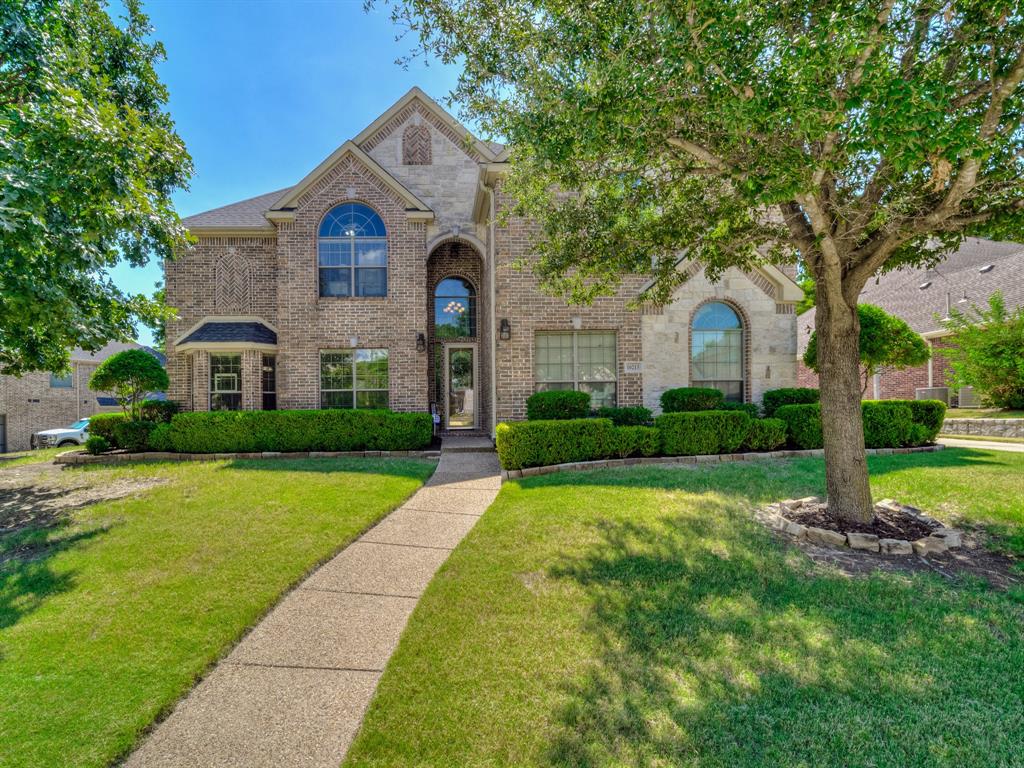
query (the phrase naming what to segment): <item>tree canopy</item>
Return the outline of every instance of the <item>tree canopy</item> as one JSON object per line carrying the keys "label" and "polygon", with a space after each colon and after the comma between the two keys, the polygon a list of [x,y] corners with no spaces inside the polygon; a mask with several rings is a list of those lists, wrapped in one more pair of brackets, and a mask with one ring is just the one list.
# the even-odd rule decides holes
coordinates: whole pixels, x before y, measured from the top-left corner
{"label": "tree canopy", "polygon": [[109,340],[134,338],[137,321],[156,322],[162,313],[161,305],[141,295],[129,295],[116,287],[106,272],[122,258],[132,265],[143,265],[151,258],[168,258],[187,237],[171,202],[171,192],[186,185],[191,173],[191,160],[164,107],[168,96],[153,67],[165,56],[161,44],[149,40],[151,29],[136,0],[125,0],[125,17],[118,24],[109,17],[101,0],[7,0],[0,5],[0,173],[4,189],[0,201],[0,372],[66,368],[70,347],[96,350]]}
{"label": "tree canopy", "polygon": [[[859,304],[858,309],[860,329],[858,350],[863,373],[863,392],[874,374],[884,368],[898,370],[922,365],[930,359],[929,347],[922,337],[900,318],[890,314],[875,305]],[[804,363],[813,370],[818,371],[817,350],[817,333],[813,330],[803,357]]]}
{"label": "tree canopy", "polygon": [[593,0],[583,3],[548,0],[394,0],[393,15],[419,37],[417,50],[465,67],[454,93],[466,116],[511,144],[511,171],[503,188],[539,226],[534,267],[548,287],[580,302],[614,291],[624,273],[654,277],[641,301],[664,302],[687,277],[679,262],[697,259],[712,280],[729,268],[800,258],[814,280],[829,505],[848,518],[869,519],[871,510],[859,399],[858,296],[872,274],[906,265],[934,264],[971,233],[1010,238],[1024,234],[1024,91],[1024,18],[1019,0],[681,0]]}
{"label": "tree canopy", "polygon": [[129,349],[117,353],[104,360],[96,369],[90,378],[89,385],[92,390],[112,392],[127,416],[136,420],[140,418],[142,403],[150,393],[165,391],[169,385],[169,378],[161,363],[151,354],[141,349]]}
{"label": "tree canopy", "polygon": [[996,292],[989,300],[987,308],[973,306],[967,313],[952,308],[945,326],[954,333],[948,340],[952,346],[941,351],[952,365],[952,384],[957,387],[970,386],[978,390],[985,402],[1000,408],[1024,409],[1024,307],[1019,306],[1013,311],[1008,311],[1002,292]]}

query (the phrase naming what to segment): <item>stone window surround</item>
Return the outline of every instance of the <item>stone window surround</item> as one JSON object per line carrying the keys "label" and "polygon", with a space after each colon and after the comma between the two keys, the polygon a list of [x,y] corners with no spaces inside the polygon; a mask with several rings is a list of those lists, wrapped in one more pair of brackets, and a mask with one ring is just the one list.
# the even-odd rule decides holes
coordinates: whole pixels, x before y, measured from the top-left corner
{"label": "stone window surround", "polygon": [[[749,315],[741,304],[730,298],[721,298],[716,296],[706,298],[693,307],[687,320],[687,355],[692,357],[693,339],[693,320],[699,310],[708,303],[721,303],[725,304],[735,311],[739,317],[744,330],[742,347],[743,355],[743,402],[752,402],[751,395],[751,379],[752,336]],[[692,366],[692,359],[687,364],[688,380],[688,386],[700,386],[700,382],[693,379]]]}

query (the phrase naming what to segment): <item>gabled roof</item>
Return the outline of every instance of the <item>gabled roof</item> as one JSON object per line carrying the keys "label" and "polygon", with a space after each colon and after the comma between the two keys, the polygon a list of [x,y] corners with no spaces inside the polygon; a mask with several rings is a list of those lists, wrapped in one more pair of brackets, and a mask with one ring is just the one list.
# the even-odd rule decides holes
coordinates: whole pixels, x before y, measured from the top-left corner
{"label": "gabled roof", "polygon": [[[945,331],[941,322],[947,311],[947,293],[951,306],[962,311],[973,305],[984,307],[992,293],[1001,290],[1009,308],[1024,305],[1024,245],[1010,242],[1000,242],[968,237],[958,249],[933,269],[905,269],[884,274],[869,282],[859,298],[859,302],[874,304],[906,321],[915,331],[926,336],[942,336]],[[798,318],[798,344],[801,355],[806,348],[815,320],[815,310],[811,309]]]}
{"label": "gabled roof", "polygon": [[289,187],[203,212],[182,219],[183,224],[191,230],[200,230],[204,228],[258,228],[272,232],[276,230],[265,216],[271,205],[287,191]]}
{"label": "gabled roof", "polygon": [[103,361],[115,354],[127,350],[140,349],[153,355],[163,366],[166,362],[166,357],[160,352],[150,347],[134,342],[111,341],[95,352],[90,352],[77,347],[70,352],[70,359],[75,362],[98,363]]}

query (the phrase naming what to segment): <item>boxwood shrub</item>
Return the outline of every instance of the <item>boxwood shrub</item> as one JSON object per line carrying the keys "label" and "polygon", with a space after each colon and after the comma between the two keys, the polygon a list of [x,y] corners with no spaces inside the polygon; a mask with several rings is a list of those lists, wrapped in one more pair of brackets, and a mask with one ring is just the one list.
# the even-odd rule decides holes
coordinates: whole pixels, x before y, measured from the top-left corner
{"label": "boxwood shrub", "polygon": [[720,410],[661,414],[654,422],[660,433],[662,453],[669,456],[682,455],[698,455],[734,452],[742,446],[750,430],[752,419],[744,411],[725,411]]}
{"label": "boxwood shrub", "polygon": [[612,443],[609,456],[619,458],[627,458],[635,456],[651,457],[657,454],[660,450],[660,433],[655,427],[636,425],[629,425],[625,426],[616,426],[612,432]]}
{"label": "boxwood shrub", "polygon": [[684,387],[667,390],[661,394],[660,403],[664,413],[703,411],[716,410],[721,408],[724,399],[722,392],[713,388]]}
{"label": "boxwood shrub", "polygon": [[596,412],[596,416],[600,418],[608,418],[617,426],[640,426],[649,425],[653,418],[652,411],[644,407],[611,407],[606,406],[599,408]]}
{"label": "boxwood shrub", "polygon": [[98,435],[91,435],[85,440],[84,447],[89,454],[95,455],[99,455],[110,450],[110,445],[107,439]]}
{"label": "boxwood shrub", "polygon": [[89,425],[87,431],[90,436],[99,436],[104,438],[110,447],[114,448],[119,447],[115,433],[115,429],[116,425],[126,420],[125,414],[120,413],[105,413],[94,415],[90,417]]}
{"label": "boxwood shrub", "polygon": [[820,392],[815,388],[780,388],[764,392],[762,403],[765,418],[774,416],[778,408],[787,405],[798,405],[815,403],[819,402]]}
{"label": "boxwood shrub", "polygon": [[113,431],[116,446],[131,452],[142,452],[149,449],[149,434],[155,427],[157,423],[146,420],[139,420],[121,419],[114,424]]}
{"label": "boxwood shrub", "polygon": [[170,423],[169,441],[173,450],[180,452],[204,453],[276,451],[286,452],[301,451],[420,450],[431,443],[433,428],[431,415],[426,413],[395,413],[384,410],[339,410],[226,411],[183,413],[174,416]]}
{"label": "boxwood shrub", "polygon": [[804,450],[821,448],[823,444],[822,430],[820,414],[820,407],[818,403],[808,403],[804,404],[791,404],[778,407],[774,412],[774,417],[783,421],[786,425],[787,442],[790,447]]}
{"label": "boxwood shrub", "polygon": [[167,400],[146,399],[141,405],[141,413],[142,419],[158,423],[169,423],[172,417],[181,411],[180,405],[177,401]]}
{"label": "boxwood shrub", "polygon": [[527,398],[527,420],[548,420],[585,418],[588,414],[590,407],[590,397],[589,393],[570,390],[552,390],[536,393]]}
{"label": "boxwood shrub", "polygon": [[[910,447],[924,445],[933,442],[941,426],[946,406],[938,401],[887,400],[883,401],[863,401],[862,414],[866,448]],[[802,449],[821,448],[823,443],[819,403],[781,406],[776,412],[776,416],[787,423],[787,439],[790,446]]]}
{"label": "boxwood shrub", "polygon": [[722,410],[736,410],[746,412],[752,419],[756,419],[759,417],[760,409],[756,403],[748,403],[744,402],[740,403],[734,402],[723,402],[719,409]]}
{"label": "boxwood shrub", "polygon": [[944,422],[946,410],[946,405],[940,400],[908,400],[907,402],[912,412],[913,420],[915,424],[923,428],[924,444],[932,443],[940,432]]}
{"label": "boxwood shrub", "polygon": [[610,419],[596,418],[565,420],[538,420],[498,424],[496,431],[496,447],[502,468],[511,469],[607,458],[612,450],[614,426]]}
{"label": "boxwood shrub", "polygon": [[171,442],[171,426],[169,422],[157,423],[149,435],[149,450],[156,451],[166,452],[173,451],[173,446]]}
{"label": "boxwood shrub", "polygon": [[749,451],[771,451],[785,445],[787,437],[786,422],[778,418],[752,419],[748,434],[742,447]]}

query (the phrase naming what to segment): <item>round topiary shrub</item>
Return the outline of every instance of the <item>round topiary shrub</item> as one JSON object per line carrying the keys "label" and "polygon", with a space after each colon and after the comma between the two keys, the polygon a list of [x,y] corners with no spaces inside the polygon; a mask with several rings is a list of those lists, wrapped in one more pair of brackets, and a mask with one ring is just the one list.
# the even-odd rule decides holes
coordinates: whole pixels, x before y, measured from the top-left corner
{"label": "round topiary shrub", "polygon": [[663,413],[669,413],[721,410],[724,399],[722,392],[717,389],[697,387],[683,387],[666,390],[661,396],[660,401]]}
{"label": "round topiary shrub", "polygon": [[93,435],[88,438],[84,444],[85,449],[89,454],[96,455],[108,452],[112,448],[106,438],[98,435]]}

